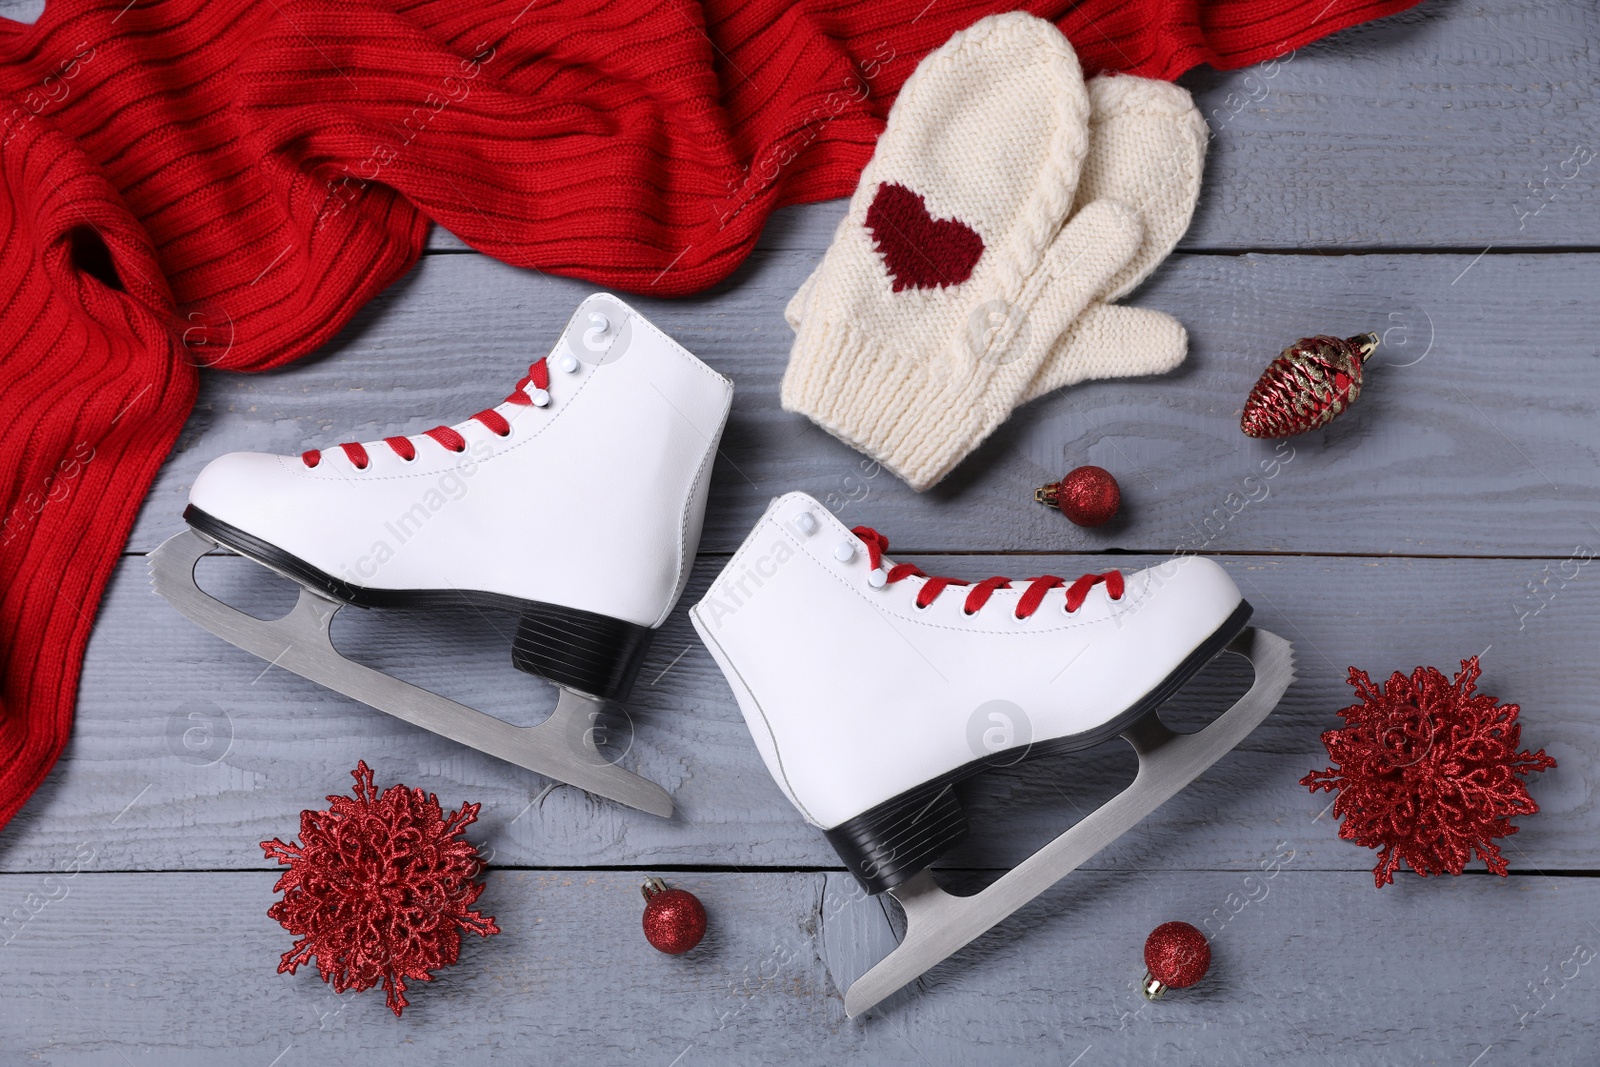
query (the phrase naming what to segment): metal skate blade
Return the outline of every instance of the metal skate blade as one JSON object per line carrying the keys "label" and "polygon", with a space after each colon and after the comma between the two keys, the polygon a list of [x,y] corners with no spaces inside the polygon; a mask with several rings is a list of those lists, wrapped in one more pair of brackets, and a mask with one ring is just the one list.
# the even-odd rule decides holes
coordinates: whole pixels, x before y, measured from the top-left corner
{"label": "metal skate blade", "polygon": [[278,620],[259,620],[228,605],[200,589],[193,578],[196,563],[215,543],[192,530],[185,530],[164,542],[147,558],[154,589],[184,616],[226,641],[276,665],[400,719],[519,766],[651,814],[669,818],[674,808],[670,795],[658,785],[606,761],[593,743],[594,722],[603,705],[597,698],[562,689],[555,709],[548,718],[533,727],[519,727],[348,659],[334,648],[330,635],[331,620],[343,605],[303,587],[293,610]]}
{"label": "metal skate blade", "polygon": [[1155,711],[1134,722],[1122,735],[1140,756],[1135,782],[978,894],[958,898],[941,889],[927,869],[890,891],[904,909],[907,925],[903,943],[851,985],[844,996],[847,1015],[855,1018],[953,954],[1062,879],[1165,802],[1243,740],[1272,711],[1294,678],[1292,644],[1278,636],[1252,627],[1244,629],[1225,650],[1248,658],[1256,671],[1253,685],[1238,701],[1206,728],[1191,734],[1176,734],[1164,727]]}

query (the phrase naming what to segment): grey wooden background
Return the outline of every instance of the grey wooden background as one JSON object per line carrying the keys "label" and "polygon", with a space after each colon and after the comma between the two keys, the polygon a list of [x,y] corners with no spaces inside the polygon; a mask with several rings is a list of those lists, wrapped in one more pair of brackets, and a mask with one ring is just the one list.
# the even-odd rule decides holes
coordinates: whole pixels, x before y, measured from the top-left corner
{"label": "grey wooden background", "polygon": [[[1414,11],[1316,43],[1270,69],[1186,76],[1214,131],[1200,213],[1181,250],[1135,298],[1189,324],[1190,360],[1165,378],[1087,384],[1024,409],[946,483],[920,498],[775,402],[789,336],[780,309],[826,246],[840,203],[783,211],[735,278],[696,299],[637,305],[738,385],[689,602],[698,596],[770,497],[800,487],[889,535],[899,556],[965,578],[1138,566],[1180,546],[1199,547],[1231,569],[1263,625],[1295,641],[1301,675],[1276,714],[1233,755],[1044,899],[862,1021],[845,1019],[839,990],[893,944],[891,917],[861,893],[768,779],[723,681],[679,610],[662,631],[614,744],[678,798],[671,822],[631,813],[421,732],[264,665],[190,625],[147,589],[143,555],[174,531],[194,473],[227,449],[282,451],[424,429],[501,396],[590,286],[502,267],[436,232],[427,258],[319,355],[271,376],[206,376],[201,401],[145,508],[98,620],[71,745],[48,782],[0,839],[0,1000],[0,1062],[67,1065],[728,1063],[1391,1064],[1591,1064],[1600,1026],[1600,809],[1592,795],[1600,758],[1600,564],[1568,562],[1600,552],[1599,12],[1590,0],[1428,0]],[[291,939],[265,916],[275,876],[257,842],[295,833],[298,812],[346,789],[357,758],[395,780],[485,805],[474,836],[494,858],[483,903],[506,932],[478,941],[395,1021],[377,994],[335,996],[312,975],[273,972]],[[1369,853],[1339,840],[1327,804],[1295,783],[1326,760],[1317,736],[1350,699],[1343,672],[1442,667],[1483,652],[1484,690],[1523,705],[1524,740],[1561,761],[1532,787],[1544,810],[1505,843],[1512,877],[1415,878],[1374,891]],[[1232,515],[1223,503],[1271,449],[1238,434],[1241,401],[1267,360],[1298,335],[1373,329],[1385,338],[1360,405],[1326,431],[1299,438],[1265,498]],[[511,719],[536,721],[553,697],[508,665],[503,619],[344,614],[338,636],[351,655]],[[1134,762],[1116,742],[1085,755],[991,775],[973,787],[974,838],[947,863],[956,883],[994,876],[1122,786]],[[1143,936],[1172,917],[1203,924],[1213,936],[1214,972],[1196,989],[1149,1006],[1136,993]],[[706,943],[682,959],[657,955],[639,935],[639,880],[657,873],[700,894],[712,918]],[[1030,502],[1031,488],[1085,462],[1116,471],[1128,502],[1116,526],[1082,532]],[[203,564],[207,586],[262,612],[290,602],[284,584],[234,556]],[[1197,724],[1243,687],[1242,672],[1217,664],[1174,703],[1173,719]],[[7,0],[0,12],[35,13],[38,0]]]}

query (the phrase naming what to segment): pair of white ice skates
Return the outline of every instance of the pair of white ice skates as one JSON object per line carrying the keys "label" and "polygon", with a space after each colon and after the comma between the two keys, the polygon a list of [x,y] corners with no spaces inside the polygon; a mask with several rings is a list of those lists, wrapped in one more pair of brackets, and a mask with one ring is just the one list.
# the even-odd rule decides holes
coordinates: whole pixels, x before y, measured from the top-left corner
{"label": "pair of white ice skates", "polygon": [[[892,891],[908,913],[905,942],[846,992],[846,1009],[855,1016],[967,943],[1083,862],[1234,747],[1273,707],[1293,677],[1288,642],[1246,626],[1251,609],[1219,566],[1194,556],[1135,573],[961,583],[887,560],[887,540],[865,526],[850,530],[809,496],[793,492],[774,502],[690,617],[733,689],[762,757],[781,789],[871,892]],[[592,742],[592,718],[604,700],[626,700],[653,635],[681,596],[696,554],[714,457],[731,402],[732,385],[616,298],[598,294],[582,303],[549,355],[535,363],[505,402],[452,427],[284,457],[242,452],[215,459],[196,480],[185,517],[190,526],[151,555],[155,588],[187,616],[240,648],[391,714],[537,772],[657,815],[671,815],[672,800],[661,787],[604,760]],[[343,604],[398,609],[472,605],[520,612],[513,663],[560,686],[558,709],[537,727],[520,728],[342,657],[329,639],[331,617]],[[1140,752],[1140,774],[1126,790],[974,898],[945,895],[926,868],[966,835],[956,784],[987,767],[1087,747],[1120,733]],[[209,596],[194,583],[195,562],[215,544],[238,551],[302,585],[300,603],[283,619],[262,622]],[[1252,690],[1204,731],[1177,736],[1160,724],[1156,707],[1223,649],[1249,656],[1258,675]]]}

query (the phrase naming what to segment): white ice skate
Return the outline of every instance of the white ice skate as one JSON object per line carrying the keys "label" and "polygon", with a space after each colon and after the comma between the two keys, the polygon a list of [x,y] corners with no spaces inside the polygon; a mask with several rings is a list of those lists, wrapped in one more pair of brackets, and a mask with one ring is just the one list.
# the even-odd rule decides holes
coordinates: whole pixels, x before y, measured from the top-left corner
{"label": "white ice skate", "polygon": [[[871,892],[891,891],[907,912],[904,942],[846,991],[846,1011],[856,1016],[974,939],[1088,859],[1232,749],[1271,711],[1293,678],[1290,643],[1246,625],[1251,609],[1222,568],[1203,557],[1182,558],[1126,576],[1114,571],[1077,578],[988,579],[971,585],[885,560],[886,539],[866,526],[850,530],[808,495],[794,492],[775,501],[690,616],[725,675],[771,774],[806,819],[823,830],[850,870]],[[953,786],[988,767],[1084,748],[1119,734],[1133,746],[1141,759],[1137,778],[1127,789],[974,897],[955,897],[940,890],[926,867],[966,836],[966,821]],[[1224,649],[1244,655],[1255,665],[1256,683],[1231,709],[1198,733],[1177,735],[1161,724],[1156,708]]]}
{"label": "white ice skate", "polygon": [[[284,457],[255,453],[230,453],[208,464],[194,483],[185,517],[191,528],[162,544],[149,560],[155,589],[191,620],[249,652],[400,718],[529,769],[654,814],[671,815],[672,800],[659,786],[603,760],[592,741],[593,718],[602,701],[626,699],[653,633],[677,601],[696,555],[713,460],[730,405],[732,385],[620,301],[599,293],[581,303],[548,357],[536,361],[505,402],[452,427]],[[469,606],[515,610],[522,616],[513,647],[514,666],[552,681],[562,689],[555,713],[534,727],[520,728],[340,656],[329,639],[330,618],[344,604],[393,609]],[[232,549],[301,584],[300,601],[283,619],[262,622],[211,597],[194,582],[194,563],[216,543]]]}

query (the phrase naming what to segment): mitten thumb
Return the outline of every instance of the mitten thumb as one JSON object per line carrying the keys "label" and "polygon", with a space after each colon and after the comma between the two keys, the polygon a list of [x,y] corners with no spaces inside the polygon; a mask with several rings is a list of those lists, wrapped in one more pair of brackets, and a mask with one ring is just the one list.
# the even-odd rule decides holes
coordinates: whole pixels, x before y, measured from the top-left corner
{"label": "mitten thumb", "polygon": [[1117,201],[1103,198],[1084,207],[1057,233],[1004,320],[989,334],[980,359],[999,365],[1004,373],[995,377],[1020,378],[1006,399],[1005,410],[1020,400],[1024,390],[1064,332],[1137,252],[1143,237],[1143,227],[1136,212]]}
{"label": "mitten thumb", "polygon": [[1065,386],[1086,380],[1162,374],[1180,365],[1187,353],[1187,332],[1181,323],[1171,316],[1154,310],[1095,302],[1068,327],[1029,384],[1021,402],[1030,401]]}
{"label": "mitten thumb", "polygon": [[798,332],[805,315],[821,267],[820,263],[808,276],[785,307],[784,316],[792,330]]}

